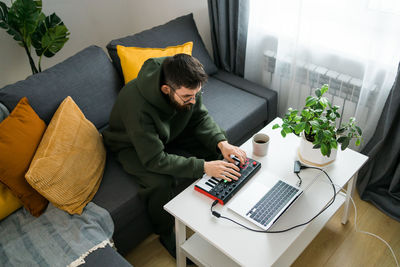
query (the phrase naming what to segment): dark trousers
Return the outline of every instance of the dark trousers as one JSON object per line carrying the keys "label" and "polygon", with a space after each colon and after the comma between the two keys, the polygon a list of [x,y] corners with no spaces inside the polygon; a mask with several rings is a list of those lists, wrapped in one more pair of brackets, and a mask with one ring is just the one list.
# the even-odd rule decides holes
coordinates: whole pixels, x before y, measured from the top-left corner
{"label": "dark trousers", "polygon": [[[186,178],[178,178],[168,175],[151,172],[148,171],[143,168],[139,169],[136,164],[134,169],[130,166],[123,166],[126,171],[134,176],[134,178],[140,186],[139,195],[147,207],[148,214],[155,233],[161,235],[169,235],[173,229],[174,223],[173,216],[164,210],[163,206],[171,200],[178,193],[193,182],[193,179]],[[217,153],[217,149],[211,151],[198,142],[195,138],[182,138],[166,146],[166,152],[188,157],[193,156],[207,160],[221,159],[222,155]],[[129,153],[127,150],[123,153]]]}

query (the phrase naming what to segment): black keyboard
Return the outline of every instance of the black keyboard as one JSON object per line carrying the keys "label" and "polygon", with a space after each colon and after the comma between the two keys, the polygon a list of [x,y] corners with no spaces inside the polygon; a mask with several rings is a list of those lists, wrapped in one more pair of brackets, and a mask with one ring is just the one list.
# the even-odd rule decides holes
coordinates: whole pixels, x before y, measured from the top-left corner
{"label": "black keyboard", "polygon": [[239,191],[239,190],[261,167],[261,163],[248,157],[245,163],[241,168],[239,165],[241,176],[238,180],[232,180],[230,183],[225,180],[207,176],[205,174],[195,185],[195,190],[200,192],[208,196],[213,199],[218,200],[220,204],[224,204],[231,199],[234,194]]}
{"label": "black keyboard", "polygon": [[264,196],[246,215],[250,215],[250,217],[259,223],[265,226],[270,223],[273,218],[282,210],[299,190],[296,188],[282,181],[278,181]]}

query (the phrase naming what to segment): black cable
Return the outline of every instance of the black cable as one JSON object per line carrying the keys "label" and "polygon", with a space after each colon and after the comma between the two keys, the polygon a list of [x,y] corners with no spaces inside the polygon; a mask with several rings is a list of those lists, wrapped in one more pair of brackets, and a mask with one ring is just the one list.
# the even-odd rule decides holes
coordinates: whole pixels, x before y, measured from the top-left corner
{"label": "black cable", "polygon": [[298,187],[301,187],[302,181],[302,180],[298,173],[296,172],[297,177],[299,178]]}
{"label": "black cable", "polygon": [[[291,230],[305,225],[311,222],[312,221],[333,204],[336,198],[336,189],[333,183],[333,182],[327,173],[322,169],[315,167],[301,166],[301,170],[302,169],[310,168],[319,170],[323,172],[328,178],[333,188],[334,193],[333,197],[329,203],[319,212],[316,215],[306,222],[301,224],[296,225],[292,227],[282,230],[271,231],[269,230],[263,230],[253,229],[246,226],[230,218],[223,216],[219,213],[215,211],[213,211],[213,207],[218,203],[218,200],[216,200],[212,203],[211,207],[211,211],[212,215],[218,218],[220,218],[228,220],[244,228],[254,232],[265,233],[281,233],[286,232]],[[301,182],[301,177],[297,174],[300,180]]]}

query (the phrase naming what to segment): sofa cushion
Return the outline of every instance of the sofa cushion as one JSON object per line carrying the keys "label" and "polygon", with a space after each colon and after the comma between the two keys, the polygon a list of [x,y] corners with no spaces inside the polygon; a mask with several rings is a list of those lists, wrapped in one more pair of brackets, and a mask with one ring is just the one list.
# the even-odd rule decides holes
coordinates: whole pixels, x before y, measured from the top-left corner
{"label": "sofa cushion", "polygon": [[192,54],[193,42],[188,42],[181,45],[165,47],[166,48],[151,48],[129,47],[125,47],[117,44],[117,52],[120,60],[123,73],[124,77],[125,84],[132,80],[136,78],[143,64],[147,59],[157,57],[162,57],[173,56],[179,53],[184,53],[190,55]]}
{"label": "sofa cushion", "polygon": [[210,114],[221,128],[226,131],[229,141],[234,144],[238,144],[243,138],[242,138],[245,134],[258,127],[260,123],[267,120],[267,100],[249,93],[212,77],[209,77],[207,84],[203,88],[203,101]]}
{"label": "sofa cushion", "polygon": [[[0,220],[1,220],[22,206],[22,204],[19,200],[4,184],[0,182]],[[0,123],[9,115],[9,111],[8,110],[5,106],[0,103]]]}
{"label": "sofa cushion", "polygon": [[0,101],[11,111],[23,96],[27,96],[32,107],[43,120],[48,124],[59,105],[67,96],[71,96],[76,102],[86,116],[98,129],[108,123],[109,115],[116,98],[119,90],[122,86],[122,82],[115,69],[106,54],[100,47],[90,46],[62,62],[40,73],[30,76],[25,80],[6,86],[0,90]]}
{"label": "sofa cushion", "polygon": [[47,206],[48,201],[30,186],[26,181],[24,176],[39,144],[46,127],[45,123],[41,120],[30,106],[27,99],[24,96],[8,117],[0,123],[0,182],[2,182],[20,199],[24,206],[32,215],[37,216],[41,215]]}
{"label": "sofa cushion", "polygon": [[262,86],[238,76],[228,72],[222,70],[218,70],[218,71],[213,77],[223,82],[231,85],[235,87],[239,88],[252,94],[258,96],[267,100],[267,106],[268,110],[265,110],[268,119],[265,121],[268,123],[277,117],[277,100],[278,96],[277,92]]}
{"label": "sofa cushion", "polygon": [[105,171],[98,191],[94,197],[93,202],[107,210],[113,219],[115,226],[115,233],[119,232],[123,227],[139,217],[144,216],[145,210],[143,202],[140,199],[138,193],[138,186],[131,175],[124,171],[121,164],[117,160],[114,154],[108,151],[107,155]]}
{"label": "sofa cushion", "polygon": [[106,153],[101,135],[90,121],[88,121],[75,103],[71,97],[67,97],[58,108],[46,130],[30,166],[28,171],[25,176],[30,185],[50,201],[55,206],[72,214],[81,214],[88,202],[92,200],[100,184],[104,169],[106,157]]}
{"label": "sofa cushion", "polygon": [[198,59],[202,63],[207,74],[211,75],[217,72],[217,68],[210,57],[200,36],[193,18],[193,14],[187,14],[189,15],[182,16],[170,21],[165,24],[158,26],[152,28],[133,35],[111,41],[107,46],[108,51],[113,62],[113,63],[123,78],[119,57],[118,59],[116,46],[120,45],[128,47],[145,47],[156,48],[179,45],[191,41],[193,42],[193,50],[192,55]]}
{"label": "sofa cushion", "polygon": [[1,181],[0,184],[0,221],[15,211],[19,209],[22,205],[22,204],[18,198],[13,194],[11,190],[9,190]]}

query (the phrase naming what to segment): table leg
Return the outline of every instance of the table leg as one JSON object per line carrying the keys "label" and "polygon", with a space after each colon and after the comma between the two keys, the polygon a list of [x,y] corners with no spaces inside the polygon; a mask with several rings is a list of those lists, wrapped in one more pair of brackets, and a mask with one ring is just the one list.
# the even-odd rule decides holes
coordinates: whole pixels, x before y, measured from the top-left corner
{"label": "table leg", "polygon": [[176,244],[176,257],[177,267],[186,267],[186,258],[181,248],[181,246],[186,240],[186,228],[185,224],[184,224],[176,218],[175,219],[175,224]]}
{"label": "table leg", "polygon": [[357,179],[358,171],[349,181],[347,185],[347,189],[346,198],[344,206],[344,210],[342,218],[342,224],[346,224],[348,222],[348,218],[350,202],[350,195],[352,198],[354,194],[354,190]]}

